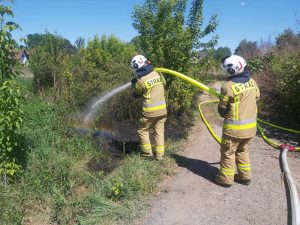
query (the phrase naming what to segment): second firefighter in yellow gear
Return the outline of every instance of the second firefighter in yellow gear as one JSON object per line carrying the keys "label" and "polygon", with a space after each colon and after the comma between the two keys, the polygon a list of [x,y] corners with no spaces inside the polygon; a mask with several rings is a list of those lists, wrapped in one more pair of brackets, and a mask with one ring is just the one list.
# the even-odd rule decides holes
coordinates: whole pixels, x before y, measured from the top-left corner
{"label": "second firefighter in yellow gear", "polygon": [[215,182],[221,186],[230,187],[233,183],[235,181],[239,183],[248,185],[251,180],[251,166],[249,156],[248,144],[251,139],[256,133],[256,129],[257,107],[256,102],[260,96],[260,91],[255,81],[250,78],[250,73],[246,65],[246,62],[241,56],[233,55],[222,59],[222,67],[228,74],[228,80],[224,84],[221,89],[220,101],[218,107],[218,111],[221,117],[224,117],[222,140],[220,149],[221,153],[220,168],[218,176],[215,178]]}
{"label": "second firefighter in yellow gear", "polygon": [[149,134],[150,129],[153,129],[154,133],[154,137],[155,155],[158,160],[164,159],[163,158],[165,150],[164,139],[164,125],[166,121],[167,115],[167,110],[165,96],[165,90],[164,88],[166,83],[164,77],[160,74],[154,71],[154,68],[150,65],[145,57],[141,55],[138,55],[133,58],[131,62],[131,66],[136,70],[135,76],[132,80],[132,93],[134,97],[143,97],[142,116],[139,120],[138,125],[138,134],[143,156],[153,156],[153,152]]}

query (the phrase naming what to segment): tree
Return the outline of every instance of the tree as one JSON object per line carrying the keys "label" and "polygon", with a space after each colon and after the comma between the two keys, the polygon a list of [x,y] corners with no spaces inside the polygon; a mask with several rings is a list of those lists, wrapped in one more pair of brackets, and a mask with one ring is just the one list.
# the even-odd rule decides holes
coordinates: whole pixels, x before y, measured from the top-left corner
{"label": "tree", "polygon": [[[73,92],[76,104],[78,107],[84,106],[89,100],[103,92],[110,90],[123,83],[131,81],[132,70],[129,65],[131,57],[135,54],[135,49],[133,45],[122,41],[114,35],[107,36],[103,35],[100,37],[96,35],[95,37],[88,42],[86,48],[79,50],[73,60],[73,67],[74,79]],[[124,106],[121,110],[117,110],[120,112],[124,112]]]}
{"label": "tree", "polygon": [[53,34],[47,31],[46,32],[42,34],[38,34],[36,33],[27,35],[26,46],[29,49],[33,49],[40,46],[44,46],[48,44],[49,43],[49,39],[58,40],[60,41],[60,48],[61,48],[65,51],[70,54],[72,54],[76,52],[76,48],[72,45],[70,41],[57,34]]}
{"label": "tree", "polygon": [[26,47],[31,48],[33,48],[44,43],[44,36],[42,34],[34,33],[36,34],[31,34],[27,35],[26,46]]}
{"label": "tree", "polygon": [[29,65],[34,75],[33,80],[33,85],[36,91],[41,93],[49,88],[53,88],[53,93],[55,98],[63,96],[63,92],[65,88],[66,88],[64,84],[66,79],[70,79],[70,75],[71,75],[68,71],[68,65],[71,54],[73,48],[68,40],[60,36],[49,33],[46,33],[42,35],[42,41],[38,42],[31,50],[31,62]]}
{"label": "tree", "polygon": [[131,43],[135,48],[138,53],[142,55],[146,55],[145,54],[143,51],[142,45],[142,41],[140,36],[136,36],[130,41],[130,45]]}
{"label": "tree", "polygon": [[97,67],[105,70],[105,68],[110,64],[114,66],[115,62],[121,63],[125,63],[129,65],[130,60],[135,51],[133,45],[122,42],[121,40],[113,35],[107,36],[103,34],[100,38],[96,36],[88,42],[87,46],[84,52],[84,58],[88,64],[93,64]]}
{"label": "tree", "polygon": [[231,51],[229,47],[219,47],[218,49],[214,51],[214,57],[217,62],[220,62],[222,58],[226,56],[230,56],[231,55]]}
{"label": "tree", "polygon": [[255,40],[254,42],[248,41],[245,39],[244,39],[239,43],[238,47],[235,50],[234,54],[238,55],[246,59],[248,59],[261,55],[261,53],[258,46],[257,47],[257,43]]}
{"label": "tree", "polygon": [[16,64],[15,55],[17,51],[17,43],[12,37],[12,32],[17,29],[19,29],[19,25],[14,22],[6,21],[6,17],[11,18],[15,17],[9,4],[15,2],[12,0],[0,0],[0,39],[1,43],[0,48],[0,75],[1,73],[0,81],[0,175],[13,175],[21,168],[17,157],[20,157],[19,151],[23,148],[18,133],[22,123],[22,113],[23,115],[20,88],[19,84],[13,79],[18,73],[13,69]]}
{"label": "tree", "polygon": [[16,71],[13,70],[13,67],[17,64],[16,60],[14,60],[16,52],[17,52],[17,44],[15,40],[13,38],[11,32],[15,30],[20,29],[19,25],[14,22],[8,21],[10,22],[6,22],[5,19],[7,17],[14,17],[14,15],[10,7],[1,3],[4,2],[11,2],[13,1],[0,0],[0,38],[1,43],[0,48],[0,73],[2,81],[5,80],[10,79],[14,76],[16,75]]}
{"label": "tree", "polygon": [[85,47],[85,39],[82,37],[78,37],[75,42],[75,46],[78,50]]}
{"label": "tree", "polygon": [[191,9],[190,9],[187,21],[185,19],[187,0],[163,0],[159,1],[155,0],[146,0],[143,6],[135,6],[132,17],[133,17],[133,26],[138,32],[140,37],[142,49],[155,65],[162,66],[182,72],[186,72],[190,63],[192,50],[212,46],[216,43],[216,37],[213,37],[211,41],[205,43],[201,42],[202,38],[215,31],[217,24],[217,19],[216,15],[212,16],[207,26],[202,30],[203,18],[203,0],[193,0]]}
{"label": "tree", "polygon": [[[201,41],[204,37],[214,32],[217,26],[217,16],[213,15],[205,28],[202,27],[203,21],[203,0],[193,0],[187,18],[185,18],[187,5],[187,0],[146,0],[142,6],[135,6],[132,16],[133,20],[133,27],[138,31],[140,40],[141,47],[146,56],[152,61],[153,65],[172,69],[183,73],[187,72],[191,64],[194,63],[193,58],[196,57],[192,54],[201,48],[211,48],[216,44],[217,36],[212,37],[211,41],[205,42]],[[184,115],[189,109],[192,103],[192,99],[196,92],[195,88],[187,83],[172,77],[167,77],[169,112],[175,116]]]}
{"label": "tree", "polygon": [[280,50],[289,50],[293,51],[296,48],[300,47],[300,36],[295,34],[294,34],[293,30],[289,29],[285,29],[282,34],[279,35],[276,39],[276,47]]}

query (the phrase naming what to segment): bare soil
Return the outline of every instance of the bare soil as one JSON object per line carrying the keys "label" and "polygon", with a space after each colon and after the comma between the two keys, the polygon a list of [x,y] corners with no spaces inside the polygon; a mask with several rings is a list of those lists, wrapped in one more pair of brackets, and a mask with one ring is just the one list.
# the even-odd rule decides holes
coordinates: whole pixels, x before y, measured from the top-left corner
{"label": "bare soil", "polygon": [[[134,224],[143,225],[211,225],[215,224],[230,225],[257,225],[282,225],[290,223],[289,202],[287,190],[282,174],[279,161],[280,151],[273,148],[264,142],[262,138],[258,135],[253,138],[250,147],[250,154],[253,177],[251,184],[247,186],[235,183],[232,187],[228,188],[221,187],[211,182],[218,172],[220,156],[219,145],[212,137],[202,121],[199,120],[189,133],[188,139],[183,142],[181,148],[183,149],[178,154],[174,155],[177,173],[170,177],[160,184],[159,191],[149,202],[149,206],[142,214],[144,215]],[[299,194],[300,186],[300,174],[299,170],[300,158],[299,152],[288,153],[288,163],[296,186]],[[218,135],[221,135],[221,129],[222,120],[217,115],[211,107],[207,106],[204,111],[205,115]],[[204,94],[202,100],[210,98]]]}

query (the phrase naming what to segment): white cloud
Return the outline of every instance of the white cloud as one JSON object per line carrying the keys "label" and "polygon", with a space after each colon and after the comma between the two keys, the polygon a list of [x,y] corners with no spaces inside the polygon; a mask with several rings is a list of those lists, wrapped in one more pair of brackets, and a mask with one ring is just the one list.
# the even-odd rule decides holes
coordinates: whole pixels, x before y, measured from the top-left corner
{"label": "white cloud", "polygon": [[241,6],[245,6],[246,4],[247,3],[243,1],[239,4],[241,4]]}

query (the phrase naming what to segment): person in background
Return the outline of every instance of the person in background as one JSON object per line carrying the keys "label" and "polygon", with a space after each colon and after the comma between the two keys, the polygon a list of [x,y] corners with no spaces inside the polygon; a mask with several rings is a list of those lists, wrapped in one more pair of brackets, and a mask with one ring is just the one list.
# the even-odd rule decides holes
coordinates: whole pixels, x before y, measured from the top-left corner
{"label": "person in background", "polygon": [[154,69],[143,55],[137,55],[132,58],[131,62],[131,66],[135,69],[135,74],[131,81],[132,85],[132,95],[135,97],[143,97],[142,113],[142,117],[138,120],[138,133],[142,155],[146,157],[152,157],[153,153],[149,135],[149,130],[153,128],[154,134],[155,156],[157,160],[162,160],[164,155],[165,150],[164,139],[164,125],[166,121],[167,115],[167,110],[165,96],[165,87],[166,81],[162,75],[154,71]]}
{"label": "person in background", "polygon": [[[219,173],[215,178],[215,183],[224,187],[230,187],[234,181],[241,184],[249,185],[251,180],[251,168],[248,147],[249,142],[256,133],[256,129],[257,107],[256,102],[260,96],[260,91],[255,81],[250,76],[250,72],[245,61],[241,56],[233,55],[222,58],[221,64],[222,69],[228,73],[228,80],[223,85],[221,89],[220,101],[218,105],[218,111],[221,117],[224,117],[223,130],[221,146],[221,156]],[[235,174],[235,169],[237,166],[237,174]]]}

